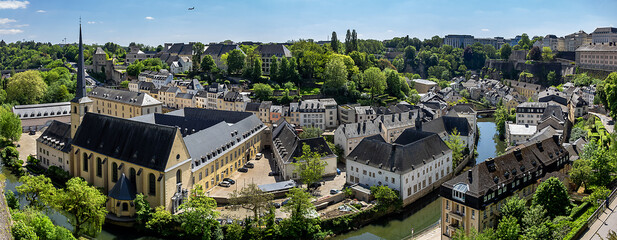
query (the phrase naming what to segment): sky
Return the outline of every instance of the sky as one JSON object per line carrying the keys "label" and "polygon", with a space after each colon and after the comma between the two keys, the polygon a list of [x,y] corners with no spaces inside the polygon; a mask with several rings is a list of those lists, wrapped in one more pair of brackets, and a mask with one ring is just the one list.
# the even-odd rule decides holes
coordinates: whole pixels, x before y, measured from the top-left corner
{"label": "sky", "polygon": [[442,37],[448,34],[468,34],[477,37],[500,37],[510,38],[523,33],[540,36],[551,34],[562,36],[582,30],[590,34],[596,27],[617,26],[617,0],[519,0],[515,1],[509,0],[411,0],[405,1],[383,0],[210,0],[30,0],[0,0],[0,38],[7,42],[30,40],[55,43],[72,43],[77,41],[80,16],[82,24],[84,42],[88,44],[112,42],[125,46],[132,42],[155,46],[168,42],[198,42],[208,43],[229,40],[236,41],[282,42],[301,39],[329,40],[332,31],[336,31],[340,40],[344,40],[347,29],[356,29],[359,38],[384,40],[406,35],[423,39],[438,35]]}

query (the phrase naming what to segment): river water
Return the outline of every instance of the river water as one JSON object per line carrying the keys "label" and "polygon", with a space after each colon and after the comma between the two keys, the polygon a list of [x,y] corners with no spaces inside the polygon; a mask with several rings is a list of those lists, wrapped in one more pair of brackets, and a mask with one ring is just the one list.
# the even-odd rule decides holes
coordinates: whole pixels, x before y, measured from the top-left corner
{"label": "river water", "polygon": [[[357,230],[340,235],[334,238],[334,240],[396,240],[409,238],[412,234],[412,228],[415,235],[439,222],[441,214],[440,198],[435,190],[434,192],[418,201],[405,209],[403,213],[393,216],[389,216],[378,220]],[[479,118],[477,123],[480,134],[478,143],[476,163],[483,162],[486,158],[494,157],[505,149],[505,143],[499,139],[494,121],[494,118]],[[137,231],[130,229],[105,225],[102,232],[95,239],[108,240],[141,239],[154,239],[147,237],[140,237]],[[0,165],[1,172],[6,176],[6,189],[16,192],[15,187],[21,185],[16,176],[5,169]],[[72,227],[67,221],[65,216],[52,210],[48,215],[54,224],[64,226],[70,230]],[[25,200],[22,200],[22,207],[26,204]]]}
{"label": "river water", "polygon": [[[394,240],[407,239],[411,237],[413,229],[415,235],[434,225],[439,221],[441,214],[441,198],[437,196],[437,190],[430,195],[421,199],[411,205],[419,205],[420,207],[411,206],[410,210],[405,209],[403,214],[386,218],[380,219],[355,231],[349,232],[335,237],[334,240]],[[476,164],[482,162],[488,158],[497,156],[497,154],[504,151],[505,147],[505,143],[499,139],[494,118],[479,118],[477,123],[480,134],[477,150],[478,154],[476,160]]]}

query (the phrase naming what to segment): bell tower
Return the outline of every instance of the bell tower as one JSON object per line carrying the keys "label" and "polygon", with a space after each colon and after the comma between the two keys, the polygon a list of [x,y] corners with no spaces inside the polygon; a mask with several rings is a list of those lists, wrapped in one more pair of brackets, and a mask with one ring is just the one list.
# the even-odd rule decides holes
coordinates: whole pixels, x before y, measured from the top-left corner
{"label": "bell tower", "polygon": [[87,97],[86,93],[85,70],[84,62],[83,45],[82,38],[81,23],[80,22],[79,43],[79,55],[77,64],[78,68],[77,73],[77,83],[76,81],[77,88],[75,93],[75,97],[70,101],[71,109],[71,138],[74,138],[76,132],[86,112],[92,111],[93,101]]}

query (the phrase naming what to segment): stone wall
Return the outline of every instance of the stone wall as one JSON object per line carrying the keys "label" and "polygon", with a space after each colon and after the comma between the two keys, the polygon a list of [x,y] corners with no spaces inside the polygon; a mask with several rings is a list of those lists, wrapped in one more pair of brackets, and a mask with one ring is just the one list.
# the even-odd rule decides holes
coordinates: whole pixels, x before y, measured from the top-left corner
{"label": "stone wall", "polygon": [[5,185],[4,181],[0,178],[0,240],[7,240],[12,239],[10,230],[12,223],[12,219],[9,211],[4,192],[5,192]]}

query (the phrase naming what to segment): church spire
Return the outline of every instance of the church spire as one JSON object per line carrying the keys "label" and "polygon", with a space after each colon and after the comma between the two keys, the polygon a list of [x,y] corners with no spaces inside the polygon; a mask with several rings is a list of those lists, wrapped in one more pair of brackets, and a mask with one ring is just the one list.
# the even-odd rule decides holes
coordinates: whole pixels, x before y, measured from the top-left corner
{"label": "church spire", "polygon": [[78,68],[77,73],[77,84],[76,82],[77,88],[75,94],[75,98],[72,100],[79,102],[79,99],[86,97],[86,90],[85,75],[84,77],[85,72],[83,48],[82,33],[81,27],[81,23],[80,21],[79,38],[79,55],[77,65]]}

